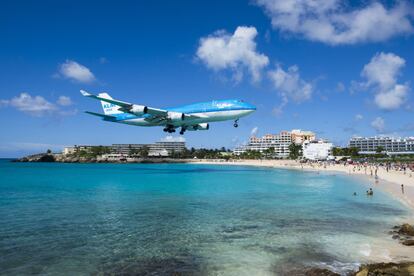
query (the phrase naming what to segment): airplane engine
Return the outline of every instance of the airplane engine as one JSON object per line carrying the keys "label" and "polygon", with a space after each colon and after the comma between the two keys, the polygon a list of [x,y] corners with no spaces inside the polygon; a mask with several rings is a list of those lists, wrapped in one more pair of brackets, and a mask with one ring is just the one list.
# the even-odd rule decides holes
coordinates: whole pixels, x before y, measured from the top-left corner
{"label": "airplane engine", "polygon": [[169,121],[175,123],[173,122],[178,122],[186,120],[185,119],[185,115],[184,113],[174,112],[168,112],[167,115],[167,117]]}
{"label": "airplane engine", "polygon": [[209,124],[207,123],[199,123],[201,124],[194,125],[187,128],[187,130],[191,131],[202,130],[208,130],[209,128]]}
{"label": "airplane engine", "polygon": [[141,115],[146,114],[148,109],[147,106],[139,105],[133,105],[131,109],[130,108],[129,112],[134,114],[135,115]]}

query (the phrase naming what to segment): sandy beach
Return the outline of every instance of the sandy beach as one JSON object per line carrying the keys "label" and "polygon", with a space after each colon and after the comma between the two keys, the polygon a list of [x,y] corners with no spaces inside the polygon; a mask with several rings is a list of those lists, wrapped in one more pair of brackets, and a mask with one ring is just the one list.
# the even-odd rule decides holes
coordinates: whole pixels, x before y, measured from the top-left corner
{"label": "sandy beach", "polygon": [[[384,167],[379,167],[369,166],[365,167],[360,165],[346,164],[303,163],[293,160],[232,160],[228,161],[222,160],[192,160],[191,163],[223,165],[259,166],[264,167],[304,170],[309,170],[319,172],[333,172],[346,174],[354,176],[363,177],[372,184],[372,189],[380,189],[389,193],[396,198],[409,207],[414,211],[414,173],[407,171],[407,172],[392,170],[387,171]],[[375,170],[377,170],[377,179],[375,179]],[[401,185],[404,184],[404,190],[403,192]]]}

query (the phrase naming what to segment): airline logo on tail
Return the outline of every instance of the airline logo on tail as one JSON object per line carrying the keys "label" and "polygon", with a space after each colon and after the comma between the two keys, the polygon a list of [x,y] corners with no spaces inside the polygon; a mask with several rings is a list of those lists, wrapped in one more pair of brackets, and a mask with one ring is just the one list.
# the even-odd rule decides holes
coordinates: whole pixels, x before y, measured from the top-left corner
{"label": "airline logo on tail", "polygon": [[[105,114],[108,115],[117,114],[124,113],[118,109],[121,107],[114,104],[103,101],[101,101],[101,104]],[[112,98],[109,94],[105,93],[100,93],[98,96],[102,98],[108,99],[112,99]]]}

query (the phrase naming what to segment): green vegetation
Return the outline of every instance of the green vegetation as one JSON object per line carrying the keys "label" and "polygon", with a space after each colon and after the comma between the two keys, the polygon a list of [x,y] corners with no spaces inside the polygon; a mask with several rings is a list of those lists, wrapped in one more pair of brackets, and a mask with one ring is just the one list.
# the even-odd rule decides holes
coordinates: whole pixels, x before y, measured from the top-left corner
{"label": "green vegetation", "polygon": [[263,152],[264,157],[268,159],[270,159],[274,157],[275,155],[275,148],[273,147],[271,147],[267,149]]}
{"label": "green vegetation", "polygon": [[297,159],[302,156],[302,145],[297,145],[299,144],[292,143],[289,147],[289,158],[292,159]]}
{"label": "green vegetation", "polygon": [[384,151],[384,147],[380,146],[378,146],[376,150],[377,155],[378,154],[380,154]]}
{"label": "green vegetation", "polygon": [[43,156],[39,158],[38,162],[55,162],[55,159],[53,155],[47,154],[48,155],[43,155]]}
{"label": "green vegetation", "polygon": [[231,151],[223,147],[220,149],[204,149],[206,148],[197,149],[193,148],[184,150],[183,152],[175,152],[171,153],[170,157],[173,158],[178,158],[185,159],[189,158],[208,159],[228,159],[232,156],[231,155],[223,154],[224,153],[231,153]]}
{"label": "green vegetation", "polygon": [[95,158],[100,155],[110,153],[110,148],[106,146],[96,146],[91,148],[87,150],[77,150],[74,154],[73,152],[72,157],[78,157],[90,159]]}
{"label": "green vegetation", "polygon": [[334,147],[332,150],[332,155],[335,156],[344,156],[355,157],[359,156],[359,149],[354,147],[346,147],[342,148],[338,147]]}

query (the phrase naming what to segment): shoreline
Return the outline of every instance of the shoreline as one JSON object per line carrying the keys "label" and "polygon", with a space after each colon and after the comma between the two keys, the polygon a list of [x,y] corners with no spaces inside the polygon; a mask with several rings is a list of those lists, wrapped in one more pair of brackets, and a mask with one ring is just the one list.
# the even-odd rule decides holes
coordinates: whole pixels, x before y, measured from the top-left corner
{"label": "shoreline", "polygon": [[[191,160],[186,163],[195,164],[224,165],[251,166],[284,169],[289,169],[305,171],[322,172],[333,172],[361,178],[368,182],[374,187],[383,191],[389,194],[394,198],[398,200],[410,209],[414,213],[414,174],[395,171],[387,171],[383,168],[378,168],[377,174],[378,180],[376,184],[374,175],[371,176],[371,172],[368,166],[366,170],[360,166],[353,165],[333,164],[301,163],[294,160],[239,160],[235,161],[211,160],[203,160]],[[404,193],[402,193],[401,184],[404,184]]]}
{"label": "shoreline", "polygon": [[[234,161],[214,160],[190,160],[189,164],[231,165],[242,166],[250,166],[302,171],[322,173],[337,173],[351,177],[356,177],[378,189],[388,194],[408,208],[410,212],[409,216],[400,219],[408,219],[411,225],[414,218],[414,203],[412,199],[414,199],[414,177],[408,173],[406,174],[395,171],[387,171],[382,168],[377,170],[378,182],[370,173],[368,168],[366,173],[365,169],[360,166],[352,165],[303,163],[293,160],[240,160]],[[395,246],[388,248],[389,252],[388,259],[377,256],[370,261],[360,263],[359,270],[352,274],[358,276],[367,275],[368,271],[387,272],[388,269],[395,269],[396,267],[405,266],[405,262],[411,262],[407,271],[414,274],[413,265],[414,258],[411,253],[412,246],[403,245],[397,240],[395,240]],[[328,268],[323,266],[319,272],[317,267],[316,274],[308,274],[311,275],[338,275]],[[406,183],[404,186],[405,192],[402,194],[400,183]],[[408,221],[401,221],[402,224]]]}
{"label": "shoreline", "polygon": [[[159,159],[147,160],[149,159],[138,162],[69,162],[55,161],[56,163],[101,164],[114,164],[161,163],[167,163],[201,164],[229,166],[251,166],[275,169],[294,170],[312,174],[331,175],[338,174],[362,180],[359,184],[367,189],[371,186],[376,190],[381,190],[395,199],[400,201],[408,208],[409,212],[407,216],[400,216],[395,220],[398,224],[404,220],[412,223],[414,216],[414,205],[410,198],[414,198],[414,178],[410,173],[404,174],[403,172],[391,171],[387,171],[378,167],[378,175],[379,183],[375,183],[375,177],[371,175],[370,169],[375,167],[367,167],[366,171],[362,165],[313,163],[302,163],[292,160],[233,160],[227,161],[223,159]],[[368,274],[359,274],[367,271],[388,271],[394,271],[397,267],[401,272],[410,271],[414,272],[414,257],[412,254],[413,247],[403,245],[388,234],[389,237],[380,242],[373,243],[368,247],[371,252],[366,256],[362,256],[358,263],[358,270],[348,275],[356,275],[360,276]],[[322,264],[310,264],[309,271],[305,275],[340,275],[335,273],[338,269]],[[375,229],[375,232],[382,236],[386,233],[387,229]],[[402,196],[400,183],[405,183],[405,194]],[[388,251],[385,255],[377,249]],[[365,196],[359,192],[359,196]],[[390,244],[391,238],[394,240]],[[369,184],[369,186],[361,184]]]}

